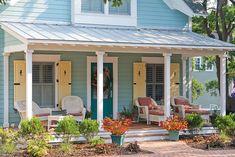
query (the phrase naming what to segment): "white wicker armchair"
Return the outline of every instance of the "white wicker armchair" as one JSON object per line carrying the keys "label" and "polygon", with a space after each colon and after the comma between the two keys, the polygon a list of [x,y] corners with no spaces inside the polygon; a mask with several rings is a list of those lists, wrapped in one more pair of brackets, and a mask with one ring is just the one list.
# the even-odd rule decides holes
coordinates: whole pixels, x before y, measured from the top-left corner
{"label": "white wicker armchair", "polygon": [[[32,108],[33,116],[40,118],[42,121],[47,120],[47,117],[52,114],[50,113],[52,112],[50,108],[41,108],[34,102],[33,101]],[[24,100],[20,101],[16,101],[14,107],[19,113],[21,118],[21,120],[27,119],[26,118],[26,101]]]}
{"label": "white wicker armchair", "polygon": [[86,109],[83,104],[83,102],[81,98],[77,96],[67,96],[62,99],[62,110],[66,110],[66,114],[69,115],[70,115],[74,116],[77,121],[80,121],[85,119]]}

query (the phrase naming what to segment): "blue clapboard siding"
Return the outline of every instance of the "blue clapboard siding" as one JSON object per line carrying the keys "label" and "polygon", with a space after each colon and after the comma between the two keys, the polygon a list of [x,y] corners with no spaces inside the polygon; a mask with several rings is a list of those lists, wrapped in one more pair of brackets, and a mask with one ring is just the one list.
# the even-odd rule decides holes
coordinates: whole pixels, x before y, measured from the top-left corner
{"label": "blue clapboard siding", "polygon": [[[125,105],[125,107],[130,108],[133,104],[132,100],[133,96],[132,97],[133,89],[133,63],[141,61],[141,57],[160,57],[163,55],[143,54],[130,54],[108,53],[108,56],[118,57],[118,77],[119,81],[118,88],[118,110],[121,111]],[[61,60],[67,60],[72,61],[72,95],[76,95],[81,97],[86,105],[87,101],[87,83],[86,85],[87,77],[87,56],[95,56],[95,53],[81,52],[66,52],[62,53],[48,52],[47,53],[43,52],[34,52],[40,54],[57,54],[61,56]],[[10,56],[10,87],[9,104],[10,116],[9,118],[10,124],[13,123],[17,126],[20,120],[19,115],[13,108],[14,90],[13,80],[14,76],[13,65],[13,61],[16,59],[24,59],[24,53],[15,53]],[[172,63],[181,63],[181,55],[172,55]],[[179,92],[182,93],[182,85]],[[1,122],[4,120],[2,118]],[[182,76],[181,81],[182,83]],[[3,92],[1,95],[2,96]]]}
{"label": "blue clapboard siding", "polygon": [[188,16],[187,16],[180,12],[176,10],[172,10],[162,1],[164,0],[138,0],[138,25],[140,27],[152,27],[168,29],[170,28],[175,29],[181,29],[187,27],[188,23]]}
{"label": "blue clapboard siding", "polygon": [[31,21],[29,22],[36,21],[46,21],[57,22],[55,21],[64,22],[70,22],[71,20],[71,1],[69,0],[19,0],[17,3],[11,6],[7,5],[5,6],[1,5],[0,8],[0,20],[21,21],[19,22],[26,21]]}

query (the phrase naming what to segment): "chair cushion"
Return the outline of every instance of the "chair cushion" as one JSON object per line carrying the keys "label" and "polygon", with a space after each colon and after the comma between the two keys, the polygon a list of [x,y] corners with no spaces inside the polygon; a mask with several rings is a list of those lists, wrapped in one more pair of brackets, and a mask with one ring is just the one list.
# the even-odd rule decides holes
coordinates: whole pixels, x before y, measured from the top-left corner
{"label": "chair cushion", "polygon": [[47,113],[43,113],[34,115],[36,117],[40,117],[49,116],[51,114]]}
{"label": "chair cushion", "polygon": [[[152,115],[164,116],[164,110],[149,110],[149,114]],[[171,112],[171,116],[173,113],[174,112]]]}
{"label": "chair cushion", "polygon": [[153,109],[154,108],[154,104],[153,106],[152,101],[150,97],[140,97],[139,96],[138,101],[141,107],[142,106],[148,106],[148,109]]}
{"label": "chair cushion", "polygon": [[189,107],[190,107],[190,104],[188,100],[186,99],[179,98],[175,98],[174,101],[175,101],[175,105],[183,105]]}
{"label": "chair cushion", "polygon": [[202,115],[206,115],[210,114],[210,112],[206,110],[198,109],[187,109],[186,108],[185,113],[193,114],[191,113],[196,113]]}
{"label": "chair cushion", "polygon": [[78,116],[82,116],[82,113],[80,112],[76,112],[78,113],[67,113],[67,115]]}

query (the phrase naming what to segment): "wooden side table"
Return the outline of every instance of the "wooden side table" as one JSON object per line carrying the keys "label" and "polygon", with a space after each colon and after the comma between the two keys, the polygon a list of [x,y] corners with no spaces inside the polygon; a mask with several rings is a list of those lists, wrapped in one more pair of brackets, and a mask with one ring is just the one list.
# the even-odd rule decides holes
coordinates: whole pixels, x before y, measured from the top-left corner
{"label": "wooden side table", "polygon": [[65,116],[57,115],[52,115],[48,116],[48,127],[47,125],[48,129],[47,127],[48,131],[51,127],[57,127],[57,124],[52,124],[52,121],[56,121],[57,122],[63,119],[64,117]]}

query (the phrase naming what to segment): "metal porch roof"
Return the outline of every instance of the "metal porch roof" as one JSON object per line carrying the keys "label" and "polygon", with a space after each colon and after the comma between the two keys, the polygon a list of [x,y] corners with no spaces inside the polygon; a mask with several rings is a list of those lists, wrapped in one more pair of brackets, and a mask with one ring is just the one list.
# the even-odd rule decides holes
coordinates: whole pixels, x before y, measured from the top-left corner
{"label": "metal porch roof", "polygon": [[52,43],[81,44],[87,44],[120,45],[141,46],[168,47],[175,48],[173,47],[202,48],[212,48],[230,50],[235,50],[235,45],[224,42],[191,32],[187,31],[173,30],[142,29],[130,28],[112,28],[84,26],[58,25],[36,24],[27,23],[23,23],[3,22],[1,24],[3,29],[11,32],[11,34],[24,39],[29,43]]}

